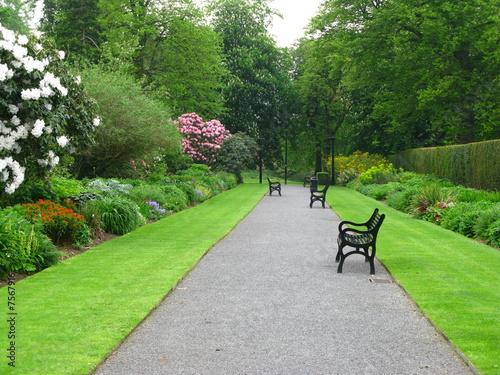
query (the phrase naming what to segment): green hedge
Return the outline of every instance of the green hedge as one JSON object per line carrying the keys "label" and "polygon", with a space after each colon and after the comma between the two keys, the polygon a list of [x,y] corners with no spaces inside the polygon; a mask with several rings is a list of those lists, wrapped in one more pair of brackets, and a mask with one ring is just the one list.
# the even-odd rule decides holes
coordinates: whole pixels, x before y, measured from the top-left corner
{"label": "green hedge", "polygon": [[433,174],[440,178],[447,178],[456,184],[483,190],[500,190],[500,140],[493,140],[484,142],[472,143],[464,145],[445,146],[441,147],[409,149],[391,157],[391,161],[396,168],[400,168],[422,174]]}

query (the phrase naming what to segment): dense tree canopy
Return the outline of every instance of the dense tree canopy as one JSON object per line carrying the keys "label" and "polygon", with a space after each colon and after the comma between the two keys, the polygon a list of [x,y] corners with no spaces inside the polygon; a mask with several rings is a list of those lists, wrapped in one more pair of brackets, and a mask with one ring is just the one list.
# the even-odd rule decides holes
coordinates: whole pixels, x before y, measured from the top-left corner
{"label": "dense tree canopy", "polygon": [[[342,119],[343,123],[338,129],[337,135],[346,152],[360,149],[388,154],[410,147],[437,145],[445,143],[463,143],[500,137],[499,116],[499,67],[500,4],[499,0],[441,1],[426,2],[411,0],[331,0],[324,3],[319,13],[311,23],[312,38],[302,47],[315,52],[305,56],[299,80],[304,111],[310,113],[311,106],[325,104],[323,115],[331,118],[321,120],[332,135]],[[311,91],[322,84],[330,89],[316,95]],[[327,99],[332,90],[336,90],[333,100]],[[314,83],[310,80],[322,77],[320,82]],[[348,112],[338,111],[343,108]]]}

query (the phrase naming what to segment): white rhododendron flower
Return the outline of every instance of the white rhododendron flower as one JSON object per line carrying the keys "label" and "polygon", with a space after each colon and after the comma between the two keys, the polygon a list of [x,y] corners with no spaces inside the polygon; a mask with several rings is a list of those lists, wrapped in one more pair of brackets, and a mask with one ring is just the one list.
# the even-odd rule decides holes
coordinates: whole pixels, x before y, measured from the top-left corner
{"label": "white rhododendron flower", "polygon": [[57,138],[57,140],[58,144],[62,147],[64,147],[69,143],[69,139],[65,136],[61,136]]}
{"label": "white rhododendron flower", "polygon": [[14,71],[10,69],[9,68],[6,64],[0,64],[0,82],[2,82],[13,77],[14,73]]}
{"label": "white rhododendron flower", "polygon": [[45,125],[44,121],[39,119],[38,121],[37,119],[32,130],[31,131],[32,135],[38,138],[39,137],[43,134],[43,130],[45,126]]}

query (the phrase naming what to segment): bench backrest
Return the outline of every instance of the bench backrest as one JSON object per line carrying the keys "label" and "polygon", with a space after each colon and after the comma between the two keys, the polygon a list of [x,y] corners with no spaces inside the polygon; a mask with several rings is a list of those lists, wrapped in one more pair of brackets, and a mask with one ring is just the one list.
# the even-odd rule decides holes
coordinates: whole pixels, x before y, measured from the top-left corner
{"label": "bench backrest", "polygon": [[376,213],[378,214],[374,217],[371,228],[368,228],[371,233],[375,236],[376,236],[385,218],[385,214],[380,214]]}

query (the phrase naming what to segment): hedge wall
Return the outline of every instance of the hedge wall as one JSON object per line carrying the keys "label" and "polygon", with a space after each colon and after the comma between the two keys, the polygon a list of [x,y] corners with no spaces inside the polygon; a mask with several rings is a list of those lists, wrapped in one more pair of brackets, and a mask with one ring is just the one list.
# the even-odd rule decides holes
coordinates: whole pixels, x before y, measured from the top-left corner
{"label": "hedge wall", "polygon": [[413,149],[406,150],[389,158],[395,167],[423,174],[433,174],[441,178],[446,178],[457,184],[483,190],[500,190],[500,140],[489,141],[460,145]]}

